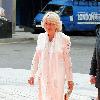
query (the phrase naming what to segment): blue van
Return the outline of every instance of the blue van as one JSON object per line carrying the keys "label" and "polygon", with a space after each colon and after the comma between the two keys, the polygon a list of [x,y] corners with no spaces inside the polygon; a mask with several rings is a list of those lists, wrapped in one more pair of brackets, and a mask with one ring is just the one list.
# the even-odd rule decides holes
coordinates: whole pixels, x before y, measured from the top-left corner
{"label": "blue van", "polygon": [[34,19],[33,25],[34,31],[35,33],[39,33],[42,29],[43,30],[41,26],[41,21],[45,13],[49,11],[53,11],[57,13],[60,17],[62,21],[63,32],[66,34],[66,32],[81,31],[94,31],[99,28],[97,27],[100,26],[100,0],[96,1],[97,0],[72,0],[74,1],[68,0],[53,0],[49,2],[41,11],[41,12],[38,13]]}

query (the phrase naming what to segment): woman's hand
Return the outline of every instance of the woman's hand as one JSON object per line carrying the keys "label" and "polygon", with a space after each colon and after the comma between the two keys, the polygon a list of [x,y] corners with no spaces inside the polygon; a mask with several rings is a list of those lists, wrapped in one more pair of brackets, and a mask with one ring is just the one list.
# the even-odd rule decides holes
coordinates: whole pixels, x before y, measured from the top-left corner
{"label": "woman's hand", "polygon": [[68,99],[70,96],[72,92],[74,84],[73,81],[68,81],[68,90],[66,94],[65,92],[64,99],[64,100],[68,100]]}
{"label": "woman's hand", "polygon": [[34,78],[32,77],[30,77],[28,81],[28,82],[30,85],[34,85]]}
{"label": "woman's hand", "polygon": [[68,81],[68,90],[72,91],[74,86],[74,85],[73,81]]}
{"label": "woman's hand", "polygon": [[96,82],[96,77],[92,75],[90,77],[90,82],[91,84],[95,84]]}
{"label": "woman's hand", "polygon": [[68,96],[65,92],[64,99],[64,100],[68,100]]}

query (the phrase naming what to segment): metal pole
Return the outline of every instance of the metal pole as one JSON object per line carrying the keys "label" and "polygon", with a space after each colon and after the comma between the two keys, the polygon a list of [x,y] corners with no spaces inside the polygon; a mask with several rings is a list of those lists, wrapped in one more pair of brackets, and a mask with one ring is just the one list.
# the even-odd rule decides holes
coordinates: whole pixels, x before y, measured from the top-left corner
{"label": "metal pole", "polygon": [[12,34],[15,33],[16,23],[16,0],[12,0]]}
{"label": "metal pole", "polygon": [[0,5],[2,8],[2,0],[0,0]]}

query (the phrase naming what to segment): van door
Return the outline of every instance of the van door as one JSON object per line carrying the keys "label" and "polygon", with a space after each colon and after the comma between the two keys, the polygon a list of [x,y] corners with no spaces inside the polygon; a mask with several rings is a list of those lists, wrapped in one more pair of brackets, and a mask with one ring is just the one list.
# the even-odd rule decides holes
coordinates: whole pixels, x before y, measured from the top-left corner
{"label": "van door", "polygon": [[65,29],[65,31],[72,31],[73,29],[74,22],[73,13],[73,7],[71,6],[66,6],[63,11],[61,17],[62,22],[63,26]]}
{"label": "van door", "polygon": [[85,6],[84,10],[83,7],[84,6],[78,6],[74,7],[75,14],[74,12],[75,19],[74,19],[76,23],[75,24],[76,29],[79,31],[94,31],[96,29],[96,25],[100,24],[100,12],[99,8],[100,10],[99,6]]}

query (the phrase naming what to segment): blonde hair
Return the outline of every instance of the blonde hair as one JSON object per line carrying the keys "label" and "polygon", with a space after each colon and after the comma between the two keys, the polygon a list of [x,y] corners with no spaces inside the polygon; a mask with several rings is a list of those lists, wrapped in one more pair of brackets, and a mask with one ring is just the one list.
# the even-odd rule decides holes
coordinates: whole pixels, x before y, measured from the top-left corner
{"label": "blonde hair", "polygon": [[62,21],[60,19],[59,15],[57,13],[53,12],[47,12],[44,16],[41,22],[42,28],[45,28],[44,25],[46,21],[47,20],[48,20],[52,23],[55,23],[57,27],[57,32],[60,32],[62,29]]}

